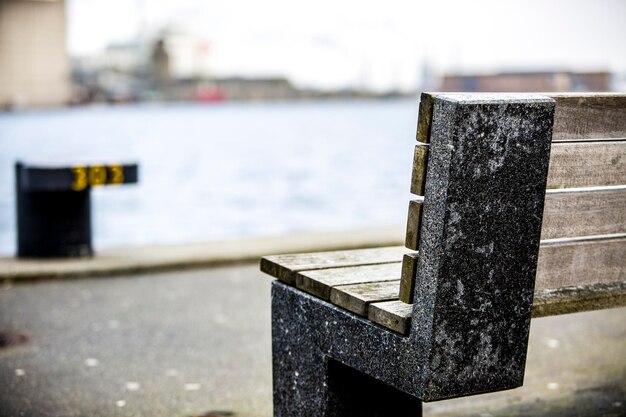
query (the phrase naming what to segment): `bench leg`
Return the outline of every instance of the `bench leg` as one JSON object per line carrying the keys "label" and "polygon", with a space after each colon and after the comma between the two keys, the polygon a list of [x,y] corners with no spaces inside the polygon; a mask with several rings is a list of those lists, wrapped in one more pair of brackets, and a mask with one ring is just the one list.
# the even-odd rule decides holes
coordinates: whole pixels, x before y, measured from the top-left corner
{"label": "bench leg", "polygon": [[369,376],[324,356],[318,352],[307,352],[291,349],[291,355],[284,356],[280,345],[273,344],[274,417],[322,416],[327,417],[422,417],[421,402],[412,396],[387,385]]}
{"label": "bench leg", "polygon": [[370,417],[385,417],[389,416],[412,417],[422,417],[421,401],[412,396],[387,385],[369,376],[333,360],[329,360],[327,364],[328,376],[328,391],[327,416]]}
{"label": "bench leg", "polygon": [[412,396],[387,385],[369,376],[330,358],[324,350],[320,338],[324,338],[313,321],[307,322],[306,314],[300,315],[297,306],[287,297],[282,297],[274,292],[272,310],[272,332],[274,417],[421,417],[421,402]]}

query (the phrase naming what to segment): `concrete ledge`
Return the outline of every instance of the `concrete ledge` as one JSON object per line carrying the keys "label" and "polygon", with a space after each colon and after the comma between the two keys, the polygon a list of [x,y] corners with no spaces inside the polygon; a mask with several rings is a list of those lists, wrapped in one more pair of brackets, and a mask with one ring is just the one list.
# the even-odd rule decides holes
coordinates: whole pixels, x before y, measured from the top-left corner
{"label": "concrete ledge", "polygon": [[192,244],[98,250],[94,258],[36,260],[7,257],[0,258],[0,280],[17,281],[27,281],[43,279],[60,279],[101,276],[125,275],[153,271],[203,267],[235,263],[256,262],[261,256],[274,254],[340,250],[385,246],[402,245],[404,238],[404,229],[400,227],[389,227],[351,231],[292,235]]}

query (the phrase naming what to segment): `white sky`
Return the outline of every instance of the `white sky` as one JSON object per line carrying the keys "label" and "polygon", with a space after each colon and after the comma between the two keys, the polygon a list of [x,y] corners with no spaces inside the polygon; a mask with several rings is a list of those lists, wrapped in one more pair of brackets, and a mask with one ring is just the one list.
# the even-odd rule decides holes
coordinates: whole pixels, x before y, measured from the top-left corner
{"label": "white sky", "polygon": [[439,0],[418,1],[317,0],[313,1],[277,0],[68,0],[68,37],[70,52],[83,55],[95,53],[109,43],[129,40],[136,36],[142,24],[147,33],[168,25],[187,28],[211,43],[211,60],[214,73],[221,75],[284,75],[301,86],[329,88],[367,85],[373,88],[414,88],[421,80],[421,67],[426,56],[436,72],[567,69],[572,70],[605,70],[626,74],[626,0]]}

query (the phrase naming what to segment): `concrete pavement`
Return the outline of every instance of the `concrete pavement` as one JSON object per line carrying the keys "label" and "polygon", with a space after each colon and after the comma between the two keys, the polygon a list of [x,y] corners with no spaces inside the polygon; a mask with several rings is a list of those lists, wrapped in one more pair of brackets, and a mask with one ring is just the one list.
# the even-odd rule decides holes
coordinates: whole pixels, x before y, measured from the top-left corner
{"label": "concrete pavement", "polygon": [[99,250],[93,258],[50,259],[17,259],[13,257],[0,257],[0,280],[22,280],[61,279],[95,276],[107,276],[204,267],[244,262],[255,262],[263,255],[352,249],[399,245],[404,244],[404,229],[400,227],[382,227],[348,231],[316,233],[304,233],[280,236],[186,244],[120,248]]}
{"label": "concrete pavement", "polygon": [[[0,416],[211,416],[270,417],[272,412],[270,317],[270,278],[260,273],[256,264],[102,279],[9,283],[0,288],[0,330],[25,333],[30,339],[29,343],[0,350]],[[525,386],[515,390],[425,405],[425,416],[626,416],[626,308],[533,320]]]}
{"label": "concrete pavement", "polygon": [[211,411],[233,411],[242,416],[265,416],[271,413],[269,279],[262,279],[254,265],[240,268],[222,268],[107,280],[53,281],[12,286],[0,292],[0,328],[24,332],[31,340],[29,344],[0,351],[0,416],[183,416],[198,415]]}

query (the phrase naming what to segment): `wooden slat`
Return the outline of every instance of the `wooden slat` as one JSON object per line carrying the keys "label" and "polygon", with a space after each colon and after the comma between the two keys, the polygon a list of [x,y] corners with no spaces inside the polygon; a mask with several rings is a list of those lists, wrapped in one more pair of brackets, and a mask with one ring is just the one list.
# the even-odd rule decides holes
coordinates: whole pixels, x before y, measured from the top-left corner
{"label": "wooden slat", "polygon": [[[547,184],[548,189],[574,188],[604,186],[626,185],[626,140],[612,140],[608,141],[580,142],[570,142],[552,143]],[[411,183],[411,193],[418,195],[423,195],[425,183],[427,147],[423,146],[416,146]]]}
{"label": "wooden slat", "polygon": [[378,264],[398,261],[406,250],[403,246],[393,246],[391,247],[385,247],[365,249],[308,253],[268,256],[261,258],[261,271],[273,276],[290,285],[295,285],[296,273],[300,271],[352,266],[357,265]]}
{"label": "wooden slat", "polygon": [[543,218],[541,238],[548,239],[583,236],[626,233],[626,186],[612,189],[591,189],[575,192],[549,192],[546,196]]}
{"label": "wooden slat", "polygon": [[555,116],[553,131],[553,140],[566,139],[622,138],[626,138],[626,94],[604,94],[590,93],[588,94],[547,94],[556,101]]}
{"label": "wooden slat", "polygon": [[543,241],[540,247],[535,288],[540,289],[547,289],[615,282],[626,280],[626,235],[615,235],[606,237],[594,237],[575,239],[548,241]]}
{"label": "wooden slat", "polygon": [[[559,239],[542,241],[539,250],[535,289],[545,289],[613,282],[626,280],[626,234],[615,234],[606,236],[592,236],[577,238]],[[414,286],[415,276],[413,274],[413,282],[402,284],[407,287]],[[404,300],[410,300],[410,294],[404,294]]]}
{"label": "wooden slat", "polygon": [[[564,314],[610,308],[626,307],[626,281],[605,284],[600,284],[562,288],[551,290],[539,290],[535,291],[532,309],[532,317],[536,318]],[[408,335],[412,311],[412,305],[397,301],[372,302],[369,307],[369,319],[401,334]]]}
{"label": "wooden slat", "polygon": [[367,316],[368,305],[372,302],[377,302],[389,300],[398,300],[400,280],[393,281],[387,281],[336,286],[331,289],[330,300],[332,303],[362,316]]}
{"label": "wooden slat", "polygon": [[547,185],[547,189],[603,186],[626,185],[626,140],[612,140],[611,141],[554,143],[552,144]]}
{"label": "wooden slat", "polygon": [[409,204],[405,244],[406,247],[413,250],[418,250],[419,241],[420,237],[421,225],[422,201],[418,200],[411,200]]}
{"label": "wooden slat", "polygon": [[[626,233],[626,187],[616,187],[614,188],[594,188],[583,190],[574,190],[551,192],[547,193],[543,216],[542,231],[541,239],[546,239],[598,235]],[[410,201],[407,225],[406,247],[414,250],[418,250],[421,209],[421,203],[417,201]]]}
{"label": "wooden slat", "polygon": [[409,334],[409,329],[410,321],[413,305],[404,303],[398,300],[387,301],[370,304],[368,312],[368,318],[372,321],[399,333],[404,334]]}
{"label": "wooden slat", "polygon": [[429,143],[430,131],[432,120],[434,101],[437,94],[429,93],[421,93],[418,115],[418,121],[416,139],[420,142]]}
{"label": "wooden slat", "polygon": [[411,181],[411,193],[420,196],[424,196],[424,189],[425,185],[427,164],[428,150],[428,146],[422,145],[416,145],[414,152],[413,167]]}
{"label": "wooden slat", "polygon": [[540,290],[535,292],[532,311],[532,317],[534,318],[609,308],[622,307],[626,306],[626,281],[607,284],[601,284],[563,288],[551,290]]}
{"label": "wooden slat", "polygon": [[[593,237],[542,241],[539,252],[536,288],[543,289],[606,283],[626,280],[626,234],[603,237]],[[330,297],[330,289],[334,286],[365,282],[388,281],[398,280],[402,275],[402,252],[407,250],[401,247],[394,247],[395,255],[381,251],[372,251],[372,257],[367,260],[367,264],[349,267],[328,267],[324,269],[305,270],[298,273],[299,282],[298,287],[328,301]],[[305,265],[304,259],[313,259],[315,254],[303,254],[291,259],[292,265]],[[345,258],[351,258],[354,251],[345,251]],[[303,256],[303,260],[299,260],[299,256]],[[341,255],[334,255],[341,259]]]}
{"label": "wooden slat", "polygon": [[[567,313],[626,305],[626,235],[612,235],[614,236],[542,241],[540,248],[535,290],[536,300],[533,306],[533,317]],[[321,269],[300,272],[297,276],[298,288],[362,315],[367,314],[369,319],[403,334],[407,334],[412,306],[399,300],[388,301],[390,297],[399,290],[399,278],[402,264],[397,256],[397,261],[392,263]],[[381,258],[372,258],[369,262],[376,262]],[[364,286],[354,285],[365,282]]]}
{"label": "wooden slat", "polygon": [[299,289],[325,300],[329,300],[330,296],[331,288],[341,285],[385,281],[398,280],[401,273],[401,262],[394,263],[325,269],[302,271],[296,274],[296,285]]}
{"label": "wooden slat", "polygon": [[[626,94],[579,93],[575,94],[545,94],[555,100],[555,111],[552,140],[578,140],[616,138],[626,138]],[[429,142],[434,103],[436,96],[441,93],[421,93],[416,140],[426,143]]]}
{"label": "wooden slat", "polygon": [[418,252],[413,252],[411,253],[404,254],[402,262],[401,280],[400,282],[399,299],[406,303],[413,303],[413,298],[418,257]]}
{"label": "wooden slat", "polygon": [[[548,189],[603,186],[626,185],[626,140],[603,140],[587,142],[558,142],[552,144],[547,184]],[[425,180],[428,147],[419,145],[415,147],[411,187],[411,193],[418,195],[423,195]]]}

